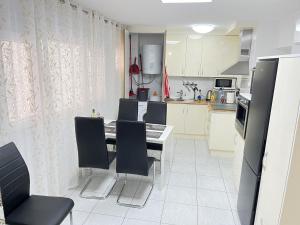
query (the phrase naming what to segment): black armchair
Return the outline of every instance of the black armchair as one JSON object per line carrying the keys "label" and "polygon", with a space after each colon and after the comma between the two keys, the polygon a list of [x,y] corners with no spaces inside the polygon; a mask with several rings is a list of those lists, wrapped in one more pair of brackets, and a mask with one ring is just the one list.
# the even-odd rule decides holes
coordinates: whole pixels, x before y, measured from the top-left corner
{"label": "black armchair", "polygon": [[30,195],[30,181],[28,169],[25,162],[14,143],[10,143],[0,148],[0,185],[5,219],[7,224],[14,225],[59,225],[70,213],[70,224],[73,224],[72,215],[72,210],[74,203],[72,199],[60,197],[50,197],[46,196]]}
{"label": "black armchair", "polygon": [[[108,170],[110,165],[116,157],[116,152],[108,152],[105,137],[105,133],[104,122],[103,118],[76,117],[75,120],[75,127],[76,137],[78,150],[79,168],[93,168],[104,169]],[[109,191],[108,191],[102,196],[87,196],[83,194],[86,189],[91,182],[94,176],[91,176],[84,187],[80,193],[80,196],[84,198],[100,199],[101,200],[105,199],[111,192],[115,184],[117,179],[116,178],[114,182]]]}

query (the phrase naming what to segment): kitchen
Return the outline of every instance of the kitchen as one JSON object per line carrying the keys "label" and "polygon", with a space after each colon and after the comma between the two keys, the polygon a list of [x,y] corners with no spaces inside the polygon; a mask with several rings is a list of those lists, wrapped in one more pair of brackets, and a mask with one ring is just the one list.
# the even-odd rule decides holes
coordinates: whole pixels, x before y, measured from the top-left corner
{"label": "kitchen", "polygon": [[125,1],[111,0],[0,0],[0,203],[0,224],[53,225],[61,224],[96,225],[299,225],[300,153],[300,7],[299,0],[254,0],[250,1],[228,0],[129,0]]}

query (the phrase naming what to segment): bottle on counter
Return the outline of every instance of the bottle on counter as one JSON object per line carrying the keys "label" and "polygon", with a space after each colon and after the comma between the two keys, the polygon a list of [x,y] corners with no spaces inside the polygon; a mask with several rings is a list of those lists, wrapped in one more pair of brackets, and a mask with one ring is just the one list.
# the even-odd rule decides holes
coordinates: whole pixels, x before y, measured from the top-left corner
{"label": "bottle on counter", "polygon": [[96,113],[95,109],[92,109],[92,112],[91,117],[95,118],[96,117]]}

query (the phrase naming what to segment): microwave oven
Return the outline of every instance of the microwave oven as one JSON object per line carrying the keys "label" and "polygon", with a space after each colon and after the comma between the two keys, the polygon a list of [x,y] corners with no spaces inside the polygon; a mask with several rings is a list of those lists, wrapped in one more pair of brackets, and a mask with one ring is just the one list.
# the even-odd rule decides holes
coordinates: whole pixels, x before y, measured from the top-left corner
{"label": "microwave oven", "polygon": [[215,82],[214,88],[217,89],[234,89],[232,90],[236,89],[236,83],[237,79],[235,78],[217,78],[216,77]]}

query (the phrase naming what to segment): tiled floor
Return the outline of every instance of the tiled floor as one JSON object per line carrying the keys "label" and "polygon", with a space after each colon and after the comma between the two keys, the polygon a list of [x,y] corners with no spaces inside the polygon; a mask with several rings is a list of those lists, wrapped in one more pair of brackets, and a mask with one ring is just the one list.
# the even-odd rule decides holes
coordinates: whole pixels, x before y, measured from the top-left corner
{"label": "tiled floor", "polygon": [[[168,183],[164,190],[160,190],[155,186],[147,204],[143,209],[136,209],[119,206],[116,203],[117,196],[120,191],[120,183],[116,186],[111,196],[104,201],[83,199],[78,197],[80,189],[72,191],[70,195],[75,201],[75,207],[73,212],[74,218],[74,225],[163,225],[240,225],[238,219],[236,208],[237,194],[231,176],[231,170],[232,164],[231,159],[227,159],[211,157],[208,152],[207,142],[203,140],[198,140],[176,139],[175,143],[174,156],[172,168],[168,172],[169,176]],[[140,178],[135,176],[131,176],[127,187],[124,191],[124,196],[121,200],[125,202],[141,203],[148,192],[149,188],[149,180]],[[107,175],[91,186],[91,191],[102,192],[104,186],[110,182],[109,175]],[[69,217],[63,224],[65,225],[69,224]],[[101,184],[100,189],[97,185],[100,181],[102,185]]]}

